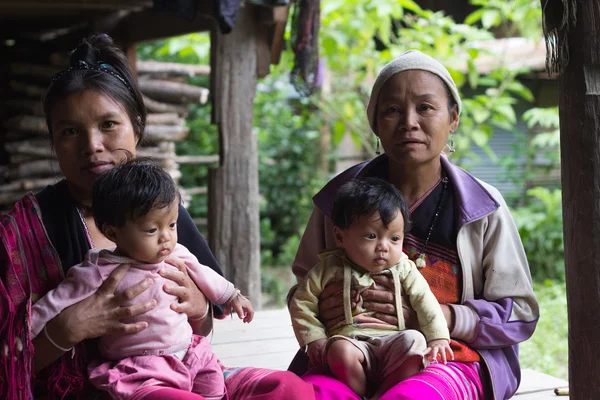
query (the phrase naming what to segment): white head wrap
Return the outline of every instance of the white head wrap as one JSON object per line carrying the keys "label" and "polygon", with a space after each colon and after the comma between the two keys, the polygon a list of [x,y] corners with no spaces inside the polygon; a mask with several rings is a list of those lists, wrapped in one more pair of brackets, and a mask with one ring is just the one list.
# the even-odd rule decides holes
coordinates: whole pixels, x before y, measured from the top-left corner
{"label": "white head wrap", "polygon": [[400,72],[411,70],[421,70],[431,72],[440,78],[447,86],[458,107],[458,112],[460,116],[462,105],[458,92],[457,86],[446,68],[437,60],[417,50],[410,50],[403,53],[395,59],[388,63],[380,72],[377,77],[372,90],[367,109],[367,115],[371,129],[375,132],[376,110],[380,92],[385,82],[394,75]]}

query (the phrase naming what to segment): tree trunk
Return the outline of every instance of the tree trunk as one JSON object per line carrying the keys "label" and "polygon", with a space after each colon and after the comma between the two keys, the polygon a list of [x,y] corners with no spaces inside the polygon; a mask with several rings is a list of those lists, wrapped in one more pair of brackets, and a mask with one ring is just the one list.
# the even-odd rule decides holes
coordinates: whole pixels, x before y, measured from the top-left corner
{"label": "tree trunk", "polygon": [[[319,168],[324,176],[328,176],[329,172],[329,159],[331,151],[331,144],[332,140],[331,136],[331,127],[327,124],[323,124],[320,129],[319,148]],[[331,78],[331,73],[326,66],[326,63],[323,63],[324,76],[322,85],[321,94],[322,98],[326,99],[331,96],[332,91]]]}
{"label": "tree trunk", "polygon": [[600,48],[598,40],[600,33],[600,0],[577,0],[577,23],[571,26],[568,32],[569,62],[559,79],[560,91],[561,173],[563,193],[563,220],[569,329],[569,372],[570,398],[579,400],[600,399],[600,386],[597,379],[600,375],[600,337],[598,331],[600,324],[600,194]]}
{"label": "tree trunk", "polygon": [[205,104],[208,98],[208,89],[196,86],[180,83],[157,80],[140,80],[139,83],[140,89],[142,93],[156,100],[169,103],[184,104],[188,103],[197,104]]}
{"label": "tree trunk", "polygon": [[227,278],[233,282],[252,302],[258,310],[261,304],[260,267],[260,249],[258,171],[257,141],[253,131],[253,102],[255,95],[257,79],[256,38],[256,22],[254,16],[254,8],[247,5],[240,9],[237,22],[232,32],[226,35],[213,31],[211,41],[211,92],[219,95],[213,97],[213,121],[219,128],[221,168],[210,170],[209,189],[209,243]]}

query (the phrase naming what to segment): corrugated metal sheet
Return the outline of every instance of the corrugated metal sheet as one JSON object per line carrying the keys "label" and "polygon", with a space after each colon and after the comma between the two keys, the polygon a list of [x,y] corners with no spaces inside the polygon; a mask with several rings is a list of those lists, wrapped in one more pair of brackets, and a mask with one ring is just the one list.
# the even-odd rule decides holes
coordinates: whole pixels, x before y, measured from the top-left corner
{"label": "corrugated metal sheet", "polygon": [[[546,51],[546,47],[544,39],[535,40],[519,37],[512,37],[492,40],[488,41],[474,42],[473,47],[484,50],[477,58],[475,62],[478,71],[483,74],[488,73],[501,66],[505,66],[512,70],[524,68],[530,69],[534,72],[540,72],[545,71]],[[466,71],[466,64],[461,69]]]}
{"label": "corrugated metal sheet", "polygon": [[[514,183],[507,180],[507,173],[504,168],[488,157],[486,153],[477,146],[473,146],[472,151],[482,159],[469,168],[469,172],[478,178],[494,186],[500,191],[502,195],[506,197],[515,192],[522,190],[522,185],[516,186]],[[517,137],[511,132],[504,130],[496,129],[492,137],[489,142],[489,145],[498,158],[513,155],[514,151],[513,145],[518,143]],[[527,128],[524,126],[517,126],[518,129],[523,130]]]}

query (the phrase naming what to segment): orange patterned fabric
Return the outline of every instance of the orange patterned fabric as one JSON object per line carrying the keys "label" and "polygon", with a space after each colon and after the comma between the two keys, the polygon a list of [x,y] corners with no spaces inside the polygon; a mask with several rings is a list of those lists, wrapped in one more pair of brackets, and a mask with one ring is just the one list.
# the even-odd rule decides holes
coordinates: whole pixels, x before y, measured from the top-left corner
{"label": "orange patterned fabric", "polygon": [[[440,304],[459,304],[462,292],[462,270],[456,251],[447,249],[444,247],[429,242],[425,249],[425,260],[426,266],[418,269],[428,283],[432,291]],[[454,353],[455,361],[464,362],[476,362],[480,361],[480,357],[477,352],[461,342],[451,340],[451,347]],[[409,233],[404,240],[404,252],[408,255],[411,260],[415,261],[421,253],[416,250],[424,247],[422,241]]]}

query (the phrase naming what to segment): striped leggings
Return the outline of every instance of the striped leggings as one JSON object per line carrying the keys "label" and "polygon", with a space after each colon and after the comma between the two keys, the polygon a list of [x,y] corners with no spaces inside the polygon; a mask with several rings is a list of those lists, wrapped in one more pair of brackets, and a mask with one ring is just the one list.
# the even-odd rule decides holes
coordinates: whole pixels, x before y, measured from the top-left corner
{"label": "striped leggings", "polygon": [[[382,396],[379,400],[484,400],[483,389],[480,374],[480,363],[470,363],[448,362],[447,364],[437,363],[432,363],[424,370],[397,384]],[[307,373],[302,379],[313,384],[315,391],[315,400],[359,400],[359,397],[346,386],[330,376]]]}

